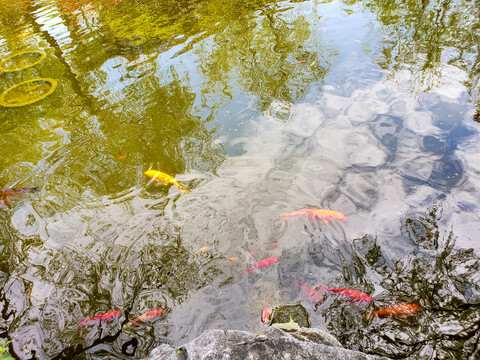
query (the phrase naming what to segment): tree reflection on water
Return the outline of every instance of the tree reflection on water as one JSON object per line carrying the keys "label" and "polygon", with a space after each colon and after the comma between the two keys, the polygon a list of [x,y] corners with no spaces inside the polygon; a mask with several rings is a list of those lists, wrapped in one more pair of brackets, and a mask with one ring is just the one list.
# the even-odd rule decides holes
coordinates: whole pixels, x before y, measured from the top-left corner
{"label": "tree reflection on water", "polygon": [[[206,214],[219,220],[217,243],[230,241],[240,253],[243,245],[259,241],[248,215],[255,215],[248,202],[221,212],[210,199],[221,201],[222,187],[196,195],[209,210],[186,214],[190,235],[175,212],[176,194],[166,188],[149,185],[141,173],[151,167],[173,175],[186,174],[193,185],[202,182],[202,176],[214,178],[227,156],[219,139],[220,127],[229,128],[217,115],[232,105],[251,111],[228,117],[235,132],[244,116],[267,117],[287,124],[292,106],[316,96],[329,77],[337,92],[332,99],[340,101],[345,92],[354,92],[368,76],[360,66],[347,76],[335,65],[350,66],[364,59],[344,60],[353,53],[341,37],[358,5],[375,14],[382,37],[373,31],[377,41],[363,51],[391,78],[407,83],[407,91],[417,94],[430,90],[452,69],[460,69],[468,75],[463,81],[478,106],[479,58],[477,31],[480,8],[472,1],[344,1],[345,22],[329,19],[316,8],[331,1],[304,2],[160,0],[0,1],[0,41],[2,56],[17,49],[40,48],[48,54],[45,60],[25,72],[0,75],[6,86],[34,76],[52,76],[62,85],[44,103],[2,113],[0,179],[5,186],[27,183],[41,187],[35,200],[0,209],[0,305],[1,311],[0,336],[13,340],[12,349],[21,358],[119,358],[133,353],[144,355],[173,332],[167,317],[199,291],[218,279],[221,286],[236,282],[236,269],[225,275],[216,253],[194,255],[186,238],[209,242],[197,227]],[[339,305],[327,308],[324,315],[331,330],[347,347],[398,358],[478,358],[480,262],[472,250],[456,249],[454,232],[443,233],[438,225],[442,207],[435,205],[425,217],[405,219],[401,230],[414,251],[393,260],[371,235],[335,248],[309,246],[310,260],[319,268],[327,250],[341,255],[329,259],[334,270],[343,269],[343,282],[370,292],[380,289],[371,308],[381,308],[403,301],[418,301],[425,311],[412,318],[366,320],[364,314]],[[432,112],[435,135],[422,136],[421,150],[434,166],[431,176],[413,178],[413,186],[427,184],[441,195],[458,187],[467,172],[457,149],[475,134],[460,117],[467,100],[432,109],[427,104],[440,104],[428,94],[422,97],[419,106]],[[401,116],[380,114],[371,124],[375,135],[394,156],[399,147]],[[286,191],[277,179],[297,177],[293,165],[306,153],[292,151],[293,155],[280,157],[272,173],[271,191]],[[165,319],[134,332],[123,330],[122,325],[145,312],[160,307],[165,309]],[[88,327],[78,333],[78,320],[116,309],[122,310],[122,317],[100,327]],[[374,181],[354,202],[357,210],[369,210],[378,200]],[[343,186],[347,199],[356,197],[353,177],[343,176],[325,187]],[[368,99],[357,99],[357,111],[347,102],[328,116],[342,120],[349,108],[355,118]],[[305,182],[310,185],[323,169],[314,166],[330,156],[323,148],[313,162],[304,166],[313,168]],[[288,289],[294,268],[287,258],[280,273],[280,286]],[[298,143],[319,145],[296,133],[285,146],[293,149]],[[323,117],[306,113],[305,126],[320,126]],[[331,20],[332,29],[318,30],[323,20]],[[346,175],[358,174],[365,169],[353,166]],[[273,197],[258,198],[266,209]],[[289,256],[300,269],[304,258]],[[266,190],[251,186],[253,197]],[[356,141],[355,129],[343,135]],[[204,229],[216,228],[209,217]],[[277,225],[261,225],[266,233]],[[217,311],[210,302],[206,313]],[[411,171],[416,175],[425,162]],[[275,163],[276,155],[263,161]],[[245,177],[253,178],[259,175],[253,171]],[[399,172],[403,180],[412,174]]]}
{"label": "tree reflection on water", "polygon": [[434,204],[424,217],[404,219],[402,226],[402,234],[413,246],[413,250],[409,253],[391,260],[382,250],[374,237],[368,236],[355,240],[353,246],[353,263],[344,267],[344,280],[348,285],[353,277],[366,288],[372,288],[374,283],[371,279],[378,279],[378,287],[383,290],[375,297],[369,310],[387,307],[404,302],[417,302],[424,309],[421,313],[409,318],[366,319],[365,312],[354,311],[344,306],[328,308],[324,315],[329,325],[329,330],[336,335],[343,344],[350,348],[393,358],[417,358],[476,359],[480,354],[480,260],[473,250],[456,248],[453,231],[442,231],[439,224],[442,213],[441,204]]}

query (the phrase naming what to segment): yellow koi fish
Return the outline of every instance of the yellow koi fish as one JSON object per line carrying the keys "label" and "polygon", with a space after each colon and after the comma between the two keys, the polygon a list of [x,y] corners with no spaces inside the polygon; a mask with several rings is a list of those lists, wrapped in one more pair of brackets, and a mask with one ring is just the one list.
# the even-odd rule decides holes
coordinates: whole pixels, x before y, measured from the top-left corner
{"label": "yellow koi fish", "polygon": [[188,193],[189,191],[187,188],[181,185],[171,176],[165,173],[155,170],[149,170],[144,172],[145,175],[151,178],[156,181],[161,182],[165,185],[171,184],[177,186],[178,189],[184,193]]}

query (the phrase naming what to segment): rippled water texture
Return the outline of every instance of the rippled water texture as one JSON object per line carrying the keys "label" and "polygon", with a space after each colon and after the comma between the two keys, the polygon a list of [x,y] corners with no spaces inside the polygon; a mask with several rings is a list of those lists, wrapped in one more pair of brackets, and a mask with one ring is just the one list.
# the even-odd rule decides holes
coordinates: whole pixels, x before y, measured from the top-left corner
{"label": "rippled water texture", "polygon": [[[0,61],[20,52],[41,51],[32,67],[27,56],[8,60],[9,71],[0,73],[0,92],[31,79],[55,79],[55,91],[34,103],[13,108],[0,107],[0,180],[2,189],[35,187],[39,190],[1,197],[0,211],[0,339],[11,340],[10,353],[19,359],[141,359],[162,342],[178,345],[212,328],[260,331],[263,307],[300,302],[308,309],[312,326],[330,330],[346,347],[401,359],[477,359],[480,355],[480,279],[479,246],[480,124],[473,119],[479,105],[479,1],[302,1],[280,2],[246,1],[130,0],[0,0]],[[357,304],[323,293],[321,306],[297,284],[301,282],[312,288],[321,285],[356,289],[372,296],[372,303]],[[333,209],[344,214],[348,220],[324,223],[303,217],[282,220],[281,214],[307,208]],[[368,317],[369,312],[403,303],[417,303],[423,310],[409,317]],[[186,189],[149,178],[143,172],[153,169],[169,174]],[[265,258],[279,258],[278,262],[244,275],[243,271]],[[155,308],[166,310],[148,321],[122,326]],[[108,320],[79,321],[119,309],[120,316],[104,315]]]}

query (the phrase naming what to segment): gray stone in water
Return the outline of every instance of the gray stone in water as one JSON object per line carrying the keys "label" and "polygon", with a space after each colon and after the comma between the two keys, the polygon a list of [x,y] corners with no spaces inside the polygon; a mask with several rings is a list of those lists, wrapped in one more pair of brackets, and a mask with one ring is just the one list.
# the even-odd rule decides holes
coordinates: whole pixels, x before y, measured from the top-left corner
{"label": "gray stone in water", "polygon": [[[179,349],[175,349],[165,344],[154,349],[147,360],[185,360],[189,359],[208,360],[267,360],[271,359],[280,360],[292,360],[296,359],[307,360],[379,360],[388,358],[369,355],[340,347],[335,343],[331,346],[307,340],[298,340],[290,334],[278,329],[268,327],[262,335],[250,332],[235,330],[209,330],[186,344]],[[324,342],[326,338],[320,336]],[[318,329],[306,329],[309,331]]]}

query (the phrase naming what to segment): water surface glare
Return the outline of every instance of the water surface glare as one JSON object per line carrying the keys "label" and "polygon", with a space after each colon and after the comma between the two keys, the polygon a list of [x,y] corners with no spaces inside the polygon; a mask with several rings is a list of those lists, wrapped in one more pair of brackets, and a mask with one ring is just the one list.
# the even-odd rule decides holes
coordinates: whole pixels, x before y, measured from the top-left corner
{"label": "water surface glare", "polygon": [[[330,331],[347,348],[395,358],[416,359],[476,359],[480,357],[480,218],[479,51],[480,7],[478,1],[346,0],[275,1],[171,0],[0,0],[0,63],[8,58],[8,71],[0,72],[0,93],[31,79],[54,79],[58,85],[48,96],[28,105],[9,108],[0,105],[0,188],[39,188],[0,197],[0,339],[11,340],[10,353],[18,359],[141,359],[162,342],[177,346],[213,328],[261,331],[263,307],[299,302],[307,308],[313,326]],[[358,290],[373,297],[372,303],[356,303],[325,293],[319,306],[297,283],[314,288],[321,285]],[[310,208],[332,209],[345,215],[346,221],[323,221],[301,217],[282,219],[281,214]],[[384,317],[367,315],[406,302],[422,308],[412,316]],[[244,270],[267,258],[280,259],[246,274]],[[26,86],[8,95],[31,99]],[[155,169],[173,177],[154,178],[143,173]],[[149,318],[134,319],[158,308]],[[14,56],[35,51],[42,55]]]}

